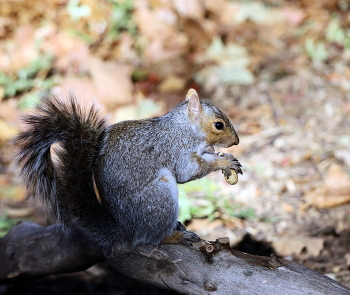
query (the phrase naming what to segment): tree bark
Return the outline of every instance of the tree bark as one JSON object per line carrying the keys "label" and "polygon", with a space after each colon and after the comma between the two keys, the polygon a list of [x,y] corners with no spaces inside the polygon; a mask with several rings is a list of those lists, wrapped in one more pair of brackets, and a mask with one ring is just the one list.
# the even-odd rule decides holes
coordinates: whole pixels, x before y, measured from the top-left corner
{"label": "tree bark", "polygon": [[101,261],[105,260],[118,272],[145,283],[185,294],[213,294],[217,295],[238,294],[257,294],[261,295],[274,294],[350,294],[350,289],[325,276],[294,262],[287,261],[274,256],[264,257],[249,255],[229,248],[228,238],[220,238],[214,242],[203,241],[192,247],[178,244],[164,244],[157,246],[148,245],[131,248],[121,247],[116,245],[111,249],[102,249],[90,243],[74,229],[69,236],[62,231],[59,225],[45,227],[29,222],[21,222],[14,227],[4,238],[0,239],[0,282],[5,283],[18,280],[24,277],[35,277],[76,271],[85,269]]}

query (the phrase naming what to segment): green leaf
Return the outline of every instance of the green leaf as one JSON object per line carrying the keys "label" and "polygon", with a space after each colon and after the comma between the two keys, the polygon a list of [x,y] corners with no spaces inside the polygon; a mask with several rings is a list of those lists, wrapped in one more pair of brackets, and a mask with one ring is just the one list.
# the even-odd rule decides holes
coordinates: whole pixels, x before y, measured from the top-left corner
{"label": "green leaf", "polygon": [[341,27],[340,26],[339,20],[338,18],[334,18],[329,24],[326,31],[326,38],[327,40],[332,42],[336,42],[340,44],[343,44],[345,39],[345,34]]}
{"label": "green leaf", "polygon": [[237,211],[233,216],[234,216],[241,219],[251,219],[255,217],[256,213],[254,209],[255,208],[248,207],[244,207]]}
{"label": "green leaf", "polygon": [[146,118],[154,116],[154,114],[158,114],[161,110],[162,108],[160,104],[156,102],[151,99],[146,99],[148,98],[140,100],[139,105],[137,109],[137,116],[140,118]]}
{"label": "green leaf", "polygon": [[134,0],[109,0],[112,4],[112,24],[111,29],[109,33],[109,37],[113,39],[117,38],[121,32],[126,31],[132,36],[136,37],[137,30],[137,26],[132,16],[134,9]]}
{"label": "green leaf", "polygon": [[7,97],[12,97],[19,93],[21,93],[29,90],[33,88],[34,85],[32,80],[20,79],[19,80],[11,81],[13,82],[6,85],[5,84],[4,91],[4,96]]}
{"label": "green leaf", "polygon": [[36,107],[39,104],[40,100],[40,95],[36,92],[32,93],[30,93],[20,98],[18,105],[19,109],[23,110],[32,109]]}
{"label": "green leaf", "polygon": [[3,86],[4,87],[13,82],[11,78],[4,74],[5,73],[0,72],[0,86]]}
{"label": "green leaf", "polygon": [[[207,178],[203,178],[183,184],[178,186],[179,204],[180,209],[179,212],[179,219],[182,223],[187,220],[190,220],[194,217],[200,218],[210,216],[214,214],[216,210],[214,193],[218,190],[218,185],[214,182]],[[195,192],[203,192],[205,196],[204,199],[196,199],[189,196],[189,194],[193,194]]]}
{"label": "green leaf", "polygon": [[212,203],[208,202],[208,203],[201,206],[195,207],[193,207],[191,211],[194,217],[199,218],[203,218],[209,216],[215,212],[216,210],[216,208]]}
{"label": "green leaf", "polygon": [[317,62],[321,62],[327,59],[328,55],[328,53],[326,49],[324,44],[320,42],[316,42],[313,40],[309,38],[307,38],[305,44],[305,48],[307,53],[312,60]]}
{"label": "green leaf", "polygon": [[81,5],[79,0],[70,0],[67,6],[67,9],[68,13],[73,21],[79,21],[81,18],[90,16],[91,14],[91,8],[87,5],[85,4]]}
{"label": "green leaf", "polygon": [[19,79],[30,79],[35,78],[35,77],[38,73],[40,71],[44,69],[50,69],[52,65],[53,58],[51,56],[47,55],[43,55],[35,59],[26,67],[19,70],[17,74]]}
{"label": "green leaf", "polygon": [[0,238],[6,235],[9,230],[20,220],[18,219],[12,219],[7,217],[9,216],[5,215],[1,215],[3,216],[0,216]]}
{"label": "green leaf", "polygon": [[195,79],[198,83],[203,84],[207,83],[207,81],[216,81],[221,84],[227,85],[234,84],[247,85],[254,82],[254,77],[248,68],[250,60],[245,48],[231,43],[225,46],[221,38],[215,37],[205,53],[196,60],[197,63],[205,63],[210,62],[215,64],[210,66],[206,66],[196,74]]}

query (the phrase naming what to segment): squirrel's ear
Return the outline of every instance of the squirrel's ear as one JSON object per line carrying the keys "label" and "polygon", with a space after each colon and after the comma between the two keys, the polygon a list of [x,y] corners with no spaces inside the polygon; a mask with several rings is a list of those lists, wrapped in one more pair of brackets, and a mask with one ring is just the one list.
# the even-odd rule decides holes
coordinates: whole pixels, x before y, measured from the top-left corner
{"label": "squirrel's ear", "polygon": [[195,120],[199,120],[201,110],[201,106],[199,98],[197,92],[193,89],[191,88],[188,92],[186,96],[186,101],[188,101],[188,107],[189,115]]}

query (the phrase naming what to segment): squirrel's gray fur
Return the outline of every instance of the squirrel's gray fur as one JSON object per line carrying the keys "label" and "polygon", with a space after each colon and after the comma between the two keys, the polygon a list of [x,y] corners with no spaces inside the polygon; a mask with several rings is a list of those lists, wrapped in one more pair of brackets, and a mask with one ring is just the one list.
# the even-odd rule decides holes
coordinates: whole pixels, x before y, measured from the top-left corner
{"label": "squirrel's gray fur", "polygon": [[[203,176],[215,170],[232,168],[240,172],[240,163],[229,154],[219,157],[209,148],[214,144],[218,146],[230,146],[238,143],[238,138],[233,127],[226,116],[209,102],[200,101],[200,119],[192,119],[188,99],[164,116],[152,119],[125,121],[107,127],[104,119],[99,118],[97,109],[93,105],[87,112],[77,104],[72,95],[66,104],[49,94],[43,100],[36,113],[25,117],[25,123],[29,124],[29,129],[19,134],[15,141],[18,147],[17,160],[22,166],[22,173],[29,195],[33,196],[37,201],[46,205],[46,212],[67,228],[72,224],[77,227],[91,240],[102,245],[117,243],[130,245],[147,244],[158,244],[165,238],[171,236],[177,226],[178,204],[176,183],[184,183]],[[208,133],[202,117],[217,118],[224,122],[227,134],[216,141],[216,133],[210,137],[213,143],[208,143]],[[53,161],[51,147],[55,143],[59,143],[59,147],[56,151],[57,163]]]}

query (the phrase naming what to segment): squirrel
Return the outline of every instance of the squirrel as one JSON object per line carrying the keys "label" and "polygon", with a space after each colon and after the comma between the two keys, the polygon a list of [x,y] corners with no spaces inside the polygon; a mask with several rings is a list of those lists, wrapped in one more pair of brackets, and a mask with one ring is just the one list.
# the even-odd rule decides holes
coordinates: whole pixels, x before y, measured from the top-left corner
{"label": "squirrel", "polygon": [[89,108],[80,106],[72,93],[66,103],[51,94],[44,96],[35,113],[25,116],[23,122],[28,125],[28,129],[19,133],[14,142],[17,147],[16,159],[21,168],[21,175],[27,188],[27,194],[42,205],[52,221],[60,223],[65,231],[69,231],[70,226],[76,227],[91,241],[104,246],[117,244],[135,246],[143,244],[178,243],[190,244],[199,240],[197,235],[189,231],[178,221],[178,194],[177,183],[185,183],[221,169],[225,175],[230,175],[231,168],[238,173],[242,173],[240,163],[230,154],[215,152],[214,146],[227,147],[239,144],[239,139],[234,128],[225,114],[209,102],[200,100],[195,89],[189,89],[185,100],[167,114],[156,118],[124,121],[108,126],[104,118],[100,118],[98,110],[94,104]]}

